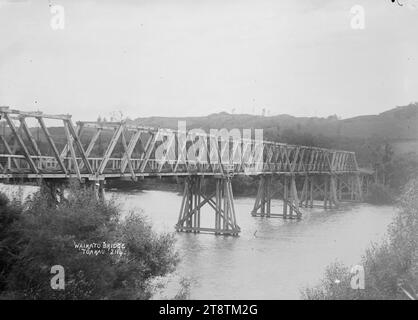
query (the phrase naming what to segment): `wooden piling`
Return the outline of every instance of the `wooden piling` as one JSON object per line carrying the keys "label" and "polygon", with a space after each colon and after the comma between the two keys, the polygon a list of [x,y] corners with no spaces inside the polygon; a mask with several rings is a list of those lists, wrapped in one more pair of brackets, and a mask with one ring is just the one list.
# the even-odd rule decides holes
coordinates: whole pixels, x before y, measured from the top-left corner
{"label": "wooden piling", "polygon": [[[215,178],[215,189],[214,193],[208,196],[203,192],[201,178],[200,176],[187,177],[183,194],[183,198],[176,229],[178,231],[199,233],[200,232],[208,232],[220,235],[232,235],[236,236],[241,231],[237,224],[235,210],[233,203],[233,195],[231,181],[230,177],[219,177]],[[209,205],[214,211],[214,227],[201,227],[201,220],[200,209],[205,205]]]}

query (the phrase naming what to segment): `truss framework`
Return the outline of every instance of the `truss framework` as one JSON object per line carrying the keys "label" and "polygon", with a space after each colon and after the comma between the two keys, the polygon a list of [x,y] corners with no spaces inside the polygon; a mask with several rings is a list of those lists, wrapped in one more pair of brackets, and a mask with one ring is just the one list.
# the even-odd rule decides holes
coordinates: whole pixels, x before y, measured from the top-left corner
{"label": "truss framework", "polygon": [[[354,152],[352,152],[271,142],[219,136],[204,135],[197,133],[187,133],[187,141],[184,141],[184,134],[173,130],[129,125],[125,122],[78,122],[75,128],[69,115],[48,115],[38,112],[24,112],[0,106],[0,116],[3,120],[3,133],[0,137],[0,143],[3,147],[0,156],[0,178],[24,177],[29,178],[62,178],[75,177],[81,180],[85,178],[92,180],[121,177],[130,177],[133,181],[142,176],[199,175],[238,175],[281,174],[301,175],[329,173],[336,174],[354,173],[359,171]],[[26,122],[28,118],[36,119],[45,138],[45,142],[49,147],[50,152],[43,153]],[[61,121],[61,136],[53,136],[45,122],[46,118]],[[102,136],[108,137],[102,153],[98,153],[98,142]],[[196,155],[191,159],[185,155]],[[158,152],[163,149],[163,153],[158,156]],[[63,136],[66,142],[62,146]],[[17,128],[16,121],[21,125]],[[205,147],[200,147],[199,141]]]}

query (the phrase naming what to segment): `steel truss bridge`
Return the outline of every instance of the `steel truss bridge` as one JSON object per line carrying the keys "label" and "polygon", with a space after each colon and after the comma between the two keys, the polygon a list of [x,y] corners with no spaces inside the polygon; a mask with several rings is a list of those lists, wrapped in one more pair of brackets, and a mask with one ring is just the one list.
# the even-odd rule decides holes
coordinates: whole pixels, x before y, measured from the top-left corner
{"label": "steel truss bridge", "polygon": [[[212,232],[216,234],[237,235],[240,231],[235,210],[231,181],[234,176],[245,175],[258,179],[259,187],[251,215],[256,216],[301,219],[304,207],[314,207],[320,199],[323,209],[335,208],[343,201],[362,201],[370,172],[359,169],[354,152],[286,144],[268,141],[220,135],[207,135],[198,130],[183,132],[167,129],[130,125],[124,121],[118,122],[78,122],[74,125],[70,115],[50,115],[39,112],[26,112],[0,106],[0,180],[24,181],[41,179],[47,183],[57,200],[62,194],[63,182],[73,178],[90,185],[97,190],[98,197],[104,197],[104,182],[109,179],[130,179],[134,181],[148,177],[176,177],[184,179],[184,190],[176,230],[188,232]],[[214,209],[214,226],[201,226],[201,208],[206,205]],[[283,201],[282,213],[271,213],[271,204],[274,197]],[[214,191],[208,193],[203,180],[208,178],[214,185]],[[29,127],[28,121],[34,122],[36,126]],[[52,121],[54,126],[47,124]]]}

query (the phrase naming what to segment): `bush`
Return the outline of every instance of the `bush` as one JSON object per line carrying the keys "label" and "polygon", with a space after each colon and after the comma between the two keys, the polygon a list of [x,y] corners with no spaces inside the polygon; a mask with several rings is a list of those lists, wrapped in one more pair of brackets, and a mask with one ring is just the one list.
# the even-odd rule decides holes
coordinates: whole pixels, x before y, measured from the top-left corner
{"label": "bush", "polygon": [[[352,290],[350,284],[351,275],[347,267],[337,263],[330,266],[327,270],[324,279],[320,285],[314,288],[305,289],[302,295],[305,299],[408,299],[406,292],[417,299],[418,283],[418,179],[414,179],[407,184],[399,201],[400,213],[389,227],[386,240],[381,245],[374,245],[366,251],[361,263],[365,271],[365,290]],[[340,279],[340,283],[335,285],[335,279]]]}
{"label": "bush", "polygon": [[22,209],[18,202],[14,201],[10,202],[8,198],[4,194],[0,193],[0,292],[5,289],[7,281],[6,282],[7,275],[16,261],[18,252],[17,249],[16,244],[19,240],[19,233],[15,230],[12,227],[21,215]]}
{"label": "bush", "polygon": [[[0,234],[1,258],[4,251],[14,252],[13,256],[3,257],[0,273],[3,277],[4,286],[2,293],[4,297],[19,299],[149,299],[152,294],[149,283],[155,276],[162,276],[174,270],[178,260],[177,254],[174,250],[174,236],[170,234],[156,234],[142,216],[132,213],[125,220],[120,220],[120,210],[114,201],[98,201],[91,189],[84,189],[72,186],[66,201],[56,204],[44,188],[27,200],[17,216],[11,208],[7,209],[14,219],[1,218]],[[74,246],[81,243],[88,244],[124,244],[123,254],[112,254],[108,251],[87,254]],[[53,265],[62,265],[65,270],[65,290],[53,290],[50,285],[51,275],[50,270]],[[4,203],[4,197],[0,197],[0,203]],[[8,231],[3,231],[7,227]]]}

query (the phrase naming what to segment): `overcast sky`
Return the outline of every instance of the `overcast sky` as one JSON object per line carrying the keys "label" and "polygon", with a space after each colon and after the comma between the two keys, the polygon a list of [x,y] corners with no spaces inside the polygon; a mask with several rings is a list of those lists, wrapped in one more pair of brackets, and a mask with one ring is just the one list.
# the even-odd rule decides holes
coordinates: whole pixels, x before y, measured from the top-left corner
{"label": "overcast sky", "polygon": [[[220,111],[261,114],[263,107],[272,115],[285,113],[297,116],[325,116],[336,114],[344,118],[364,114],[374,114],[418,100],[418,10],[394,4],[389,0],[370,1],[352,0],[285,0],[97,0],[50,0],[65,8],[65,29],[53,30],[50,25],[51,14],[48,0],[18,1],[0,0],[0,105],[8,105],[25,110],[39,110],[50,113],[70,113],[77,119],[94,120],[98,115],[109,116],[112,111],[119,110],[131,118],[155,115],[164,116],[204,115]],[[349,10],[358,3],[365,8],[365,30],[353,30],[350,26],[352,15]]]}

